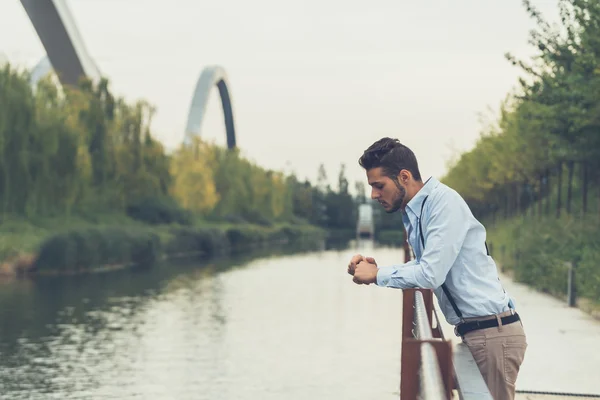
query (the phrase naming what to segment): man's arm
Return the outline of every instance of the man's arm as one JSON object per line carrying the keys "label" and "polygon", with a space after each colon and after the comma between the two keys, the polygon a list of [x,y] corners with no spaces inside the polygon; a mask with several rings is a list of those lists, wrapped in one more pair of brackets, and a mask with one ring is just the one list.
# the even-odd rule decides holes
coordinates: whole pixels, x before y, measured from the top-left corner
{"label": "man's arm", "polygon": [[466,222],[471,214],[466,204],[456,192],[450,191],[431,203],[432,211],[428,219],[422,221],[425,240],[425,249],[419,262],[414,260],[404,265],[378,268],[376,284],[381,286],[404,289],[411,288],[418,288],[435,289],[441,286],[460,251],[465,239],[468,229]]}

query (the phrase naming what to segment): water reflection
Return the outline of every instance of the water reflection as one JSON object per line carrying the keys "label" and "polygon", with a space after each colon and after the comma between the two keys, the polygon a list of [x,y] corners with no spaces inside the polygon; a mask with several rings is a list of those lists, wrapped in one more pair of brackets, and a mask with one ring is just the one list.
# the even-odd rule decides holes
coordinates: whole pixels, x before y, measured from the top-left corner
{"label": "water reflection", "polygon": [[[372,239],[366,238],[361,238],[351,243],[351,246],[360,252],[364,252],[366,253],[371,252],[375,249],[376,245],[375,243]],[[373,256],[369,253],[370,254],[363,254]]]}
{"label": "water reflection", "polygon": [[[373,243],[361,241],[329,250],[307,248],[281,248],[225,259],[167,265],[149,270],[128,270],[101,275],[39,279],[33,282],[15,282],[0,288],[0,389],[3,399],[89,399],[128,398],[161,399],[298,398],[367,398],[351,379],[362,368],[381,369],[378,376],[385,384],[375,390],[389,395],[395,390],[398,359],[396,343],[380,344],[381,357],[372,356],[374,349],[367,336],[375,332],[399,333],[399,320],[386,318],[397,306],[397,293],[365,291],[351,284],[343,266],[353,252],[373,249]],[[393,298],[387,305],[378,301]],[[398,251],[394,250],[388,254],[395,258]]]}

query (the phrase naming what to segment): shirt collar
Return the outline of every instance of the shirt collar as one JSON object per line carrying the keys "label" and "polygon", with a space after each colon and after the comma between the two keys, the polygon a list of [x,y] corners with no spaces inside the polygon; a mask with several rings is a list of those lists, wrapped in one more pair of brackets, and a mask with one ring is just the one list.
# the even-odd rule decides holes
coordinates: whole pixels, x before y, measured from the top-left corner
{"label": "shirt collar", "polygon": [[406,211],[410,210],[417,218],[420,214],[424,199],[433,192],[434,189],[438,186],[440,182],[434,177],[430,177],[425,183],[424,185],[408,203],[406,207]]}

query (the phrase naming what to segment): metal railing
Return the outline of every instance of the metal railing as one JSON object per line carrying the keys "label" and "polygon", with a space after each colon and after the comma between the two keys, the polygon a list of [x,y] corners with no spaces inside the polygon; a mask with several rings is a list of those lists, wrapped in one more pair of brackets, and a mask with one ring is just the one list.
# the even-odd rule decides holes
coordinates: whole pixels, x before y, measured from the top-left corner
{"label": "metal railing", "polygon": [[401,400],[415,399],[432,400],[451,399],[453,384],[453,378],[451,356],[452,351],[450,342],[443,340],[443,334],[437,321],[434,328],[433,323],[433,298],[431,290],[415,289],[403,290],[403,328],[400,391]]}
{"label": "metal railing", "polygon": [[421,346],[421,364],[419,370],[419,397],[424,400],[437,399],[446,399],[445,388],[442,379],[436,353],[434,349],[430,343],[423,343]]}
{"label": "metal railing", "polygon": [[412,400],[416,399],[431,400],[451,400],[455,389],[459,398],[464,400],[477,399],[492,399],[469,349],[462,343],[455,345],[454,353],[451,342],[445,339],[442,328],[433,304],[433,291],[428,289],[412,289],[403,291],[403,327],[400,394],[402,400]]}
{"label": "metal railing", "polygon": [[[421,354],[419,373],[419,390],[424,400],[433,399],[445,399],[444,389],[445,390],[437,357],[435,350],[431,344],[426,342],[421,344],[420,348]],[[429,321],[422,292],[416,291],[414,295],[414,319],[413,323],[414,327],[414,337],[419,340],[433,340],[432,330]]]}

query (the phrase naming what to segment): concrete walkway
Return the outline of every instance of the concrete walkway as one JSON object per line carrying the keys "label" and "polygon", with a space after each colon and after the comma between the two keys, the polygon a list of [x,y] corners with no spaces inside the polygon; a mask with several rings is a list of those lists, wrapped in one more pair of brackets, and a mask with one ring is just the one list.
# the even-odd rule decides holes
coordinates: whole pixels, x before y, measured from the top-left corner
{"label": "concrete walkway", "polygon": [[[548,295],[539,292],[524,285],[516,283],[506,276],[501,276],[504,287],[515,301],[517,312],[521,315],[527,336],[528,348],[517,383],[517,390],[596,394],[600,394],[600,322],[577,308],[569,308],[565,302]],[[517,399],[521,400],[575,398],[575,397],[518,394]],[[461,340],[454,336],[450,325],[443,325],[446,337],[456,341]]]}

